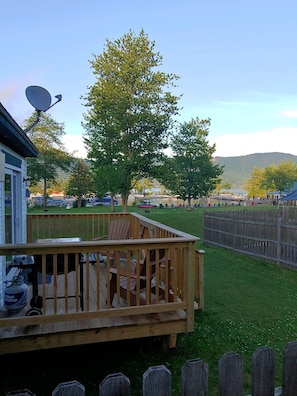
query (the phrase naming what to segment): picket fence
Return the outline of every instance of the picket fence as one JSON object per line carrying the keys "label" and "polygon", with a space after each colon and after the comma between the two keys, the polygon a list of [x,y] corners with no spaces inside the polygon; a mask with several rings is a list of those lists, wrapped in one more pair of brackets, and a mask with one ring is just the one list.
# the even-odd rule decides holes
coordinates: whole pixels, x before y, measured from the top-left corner
{"label": "picket fence", "polygon": [[[292,341],[287,343],[283,351],[282,386],[275,388],[275,353],[271,347],[261,347],[257,348],[252,357],[251,386],[251,396],[297,396],[297,341]],[[218,362],[218,395],[223,396],[243,396],[244,369],[243,359],[236,352],[230,352],[223,355]],[[208,365],[202,359],[194,359],[186,362],[181,371],[181,389],[180,394],[183,396],[207,396],[208,392]],[[172,376],[170,371],[163,365],[149,367],[143,375],[142,390],[142,396],[169,396],[172,394],[171,383]],[[130,396],[131,388],[129,379],[121,373],[116,373],[107,376],[99,385],[98,395],[103,396]],[[52,396],[86,396],[85,387],[77,381],[72,381],[59,384],[52,392]],[[21,390],[7,393],[7,396],[36,396],[29,390]]]}

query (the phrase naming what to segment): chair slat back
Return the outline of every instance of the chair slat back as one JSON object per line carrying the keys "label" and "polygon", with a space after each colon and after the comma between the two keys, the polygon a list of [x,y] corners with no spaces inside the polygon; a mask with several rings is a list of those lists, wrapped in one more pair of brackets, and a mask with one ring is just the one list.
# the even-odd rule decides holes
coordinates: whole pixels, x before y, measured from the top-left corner
{"label": "chair slat back", "polygon": [[119,240],[126,239],[129,235],[130,222],[127,220],[111,220],[109,226],[108,239],[111,240]]}

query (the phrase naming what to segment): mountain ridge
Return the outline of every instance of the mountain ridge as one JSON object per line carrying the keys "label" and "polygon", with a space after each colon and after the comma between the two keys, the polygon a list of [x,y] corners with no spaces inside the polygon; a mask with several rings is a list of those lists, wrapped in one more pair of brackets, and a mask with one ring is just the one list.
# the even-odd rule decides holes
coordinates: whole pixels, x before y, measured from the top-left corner
{"label": "mountain ridge", "polygon": [[273,164],[278,165],[282,162],[287,161],[291,161],[297,165],[297,156],[288,153],[274,152],[268,153],[257,153],[240,156],[225,157],[217,156],[214,157],[213,162],[215,164],[224,165],[224,172],[222,177],[223,182],[231,183],[232,188],[243,188],[244,183],[251,177],[252,172],[255,167],[259,168],[259,169],[267,167]]}

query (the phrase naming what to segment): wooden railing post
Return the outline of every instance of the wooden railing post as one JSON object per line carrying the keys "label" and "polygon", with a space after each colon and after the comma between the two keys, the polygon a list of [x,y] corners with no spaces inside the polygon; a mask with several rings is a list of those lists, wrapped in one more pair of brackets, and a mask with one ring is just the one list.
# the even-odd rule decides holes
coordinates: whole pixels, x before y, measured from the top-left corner
{"label": "wooden railing post", "polygon": [[29,215],[28,214],[26,218],[27,224],[27,242],[33,242],[32,240],[32,236],[33,232],[32,231],[32,217]]}
{"label": "wooden railing post", "polygon": [[198,309],[204,310],[204,259],[205,251],[203,250],[197,250],[195,251],[196,271],[196,284],[195,297],[199,299],[199,304]]}
{"label": "wooden railing post", "polygon": [[194,331],[194,312],[195,290],[195,248],[194,243],[188,242],[188,260],[186,264],[186,280],[187,286],[186,284],[187,302],[187,331],[190,332]]}

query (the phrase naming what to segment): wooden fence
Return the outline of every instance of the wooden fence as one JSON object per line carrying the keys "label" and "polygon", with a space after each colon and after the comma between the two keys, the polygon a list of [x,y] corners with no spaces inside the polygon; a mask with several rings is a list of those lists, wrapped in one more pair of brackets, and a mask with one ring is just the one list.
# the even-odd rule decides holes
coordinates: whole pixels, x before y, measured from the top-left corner
{"label": "wooden fence", "polygon": [[[251,384],[250,394],[254,396],[272,396],[276,395],[289,396],[295,396],[297,391],[297,340],[287,343],[283,352],[283,368],[282,383],[280,387],[275,388],[275,355],[273,350],[269,347],[261,347],[257,348],[252,357]],[[218,395],[223,396],[243,396],[244,372],[244,368],[243,359],[235,352],[223,354],[218,363]],[[199,396],[208,394],[208,365],[202,359],[194,359],[186,362],[181,370],[181,377],[180,394],[184,396]],[[170,396],[172,392],[171,382],[172,378],[171,372],[163,365],[149,367],[143,375],[142,388],[142,396]],[[123,373],[116,373],[107,376],[99,385],[99,390],[98,394],[101,396],[126,396],[130,395],[132,390],[130,381]],[[82,384],[76,381],[70,381],[58,385],[52,392],[52,396],[83,396],[87,395],[85,388]],[[28,390],[21,390],[8,393],[7,395],[15,395],[22,396],[34,394]]]}
{"label": "wooden fence", "polygon": [[286,207],[284,208],[279,208],[255,210],[246,209],[235,211],[225,211],[216,210],[204,212],[204,234],[203,238],[204,242],[212,244],[261,258],[293,268],[297,267],[297,207]]}

